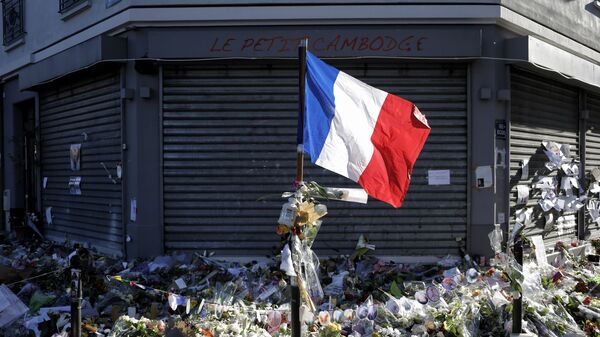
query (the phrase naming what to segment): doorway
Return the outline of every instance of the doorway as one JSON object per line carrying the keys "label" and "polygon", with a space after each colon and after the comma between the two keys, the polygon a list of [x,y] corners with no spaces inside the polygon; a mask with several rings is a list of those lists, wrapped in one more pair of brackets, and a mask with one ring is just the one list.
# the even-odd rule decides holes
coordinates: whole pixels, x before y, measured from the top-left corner
{"label": "doorway", "polygon": [[5,173],[8,180],[6,186],[8,193],[9,223],[13,230],[17,231],[17,235],[22,234],[20,228],[26,228],[29,218],[38,226],[39,212],[38,192],[39,174],[39,146],[35,118],[35,100],[31,99],[14,104],[14,112],[11,119],[7,120],[12,127],[12,133],[8,139]]}

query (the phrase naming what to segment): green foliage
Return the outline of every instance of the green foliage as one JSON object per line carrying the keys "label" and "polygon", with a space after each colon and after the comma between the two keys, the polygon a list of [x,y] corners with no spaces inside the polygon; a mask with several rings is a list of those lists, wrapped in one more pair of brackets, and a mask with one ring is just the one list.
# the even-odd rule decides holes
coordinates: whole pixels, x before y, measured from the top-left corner
{"label": "green foliage", "polygon": [[399,298],[403,296],[403,293],[398,286],[395,280],[391,284],[390,288],[390,292],[395,298]]}

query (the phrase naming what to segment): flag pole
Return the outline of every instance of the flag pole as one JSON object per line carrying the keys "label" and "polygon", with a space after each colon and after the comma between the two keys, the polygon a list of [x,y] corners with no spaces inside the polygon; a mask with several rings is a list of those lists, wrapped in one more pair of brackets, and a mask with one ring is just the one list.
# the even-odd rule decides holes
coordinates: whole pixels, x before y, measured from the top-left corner
{"label": "flag pole", "polygon": [[297,127],[297,158],[296,183],[303,181],[303,168],[304,152],[303,148],[304,138],[304,123],[305,101],[305,91],[306,69],[306,53],[308,42],[308,38],[301,41],[298,49],[299,71],[299,105]]}
{"label": "flag pole", "polygon": [[[303,169],[304,155],[303,145],[304,139],[304,121],[305,99],[306,60],[306,51],[308,43],[308,39],[303,39],[298,47],[299,77],[299,90],[298,94],[299,102],[297,129],[297,160],[295,184],[298,186],[303,181],[304,175]],[[291,287],[291,327],[292,333],[291,337],[301,337],[300,302],[300,291],[298,281],[298,277],[291,277],[290,289]],[[294,249],[293,238],[291,248]],[[291,256],[294,256],[293,251]]]}

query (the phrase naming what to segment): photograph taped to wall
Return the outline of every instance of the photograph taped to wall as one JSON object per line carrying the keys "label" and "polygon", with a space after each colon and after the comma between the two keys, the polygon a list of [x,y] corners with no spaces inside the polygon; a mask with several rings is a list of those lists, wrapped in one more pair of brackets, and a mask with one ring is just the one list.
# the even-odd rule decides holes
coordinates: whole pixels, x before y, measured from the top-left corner
{"label": "photograph taped to wall", "polygon": [[81,144],[71,144],[70,149],[70,163],[71,171],[79,171],[80,169],[80,162],[81,148]]}

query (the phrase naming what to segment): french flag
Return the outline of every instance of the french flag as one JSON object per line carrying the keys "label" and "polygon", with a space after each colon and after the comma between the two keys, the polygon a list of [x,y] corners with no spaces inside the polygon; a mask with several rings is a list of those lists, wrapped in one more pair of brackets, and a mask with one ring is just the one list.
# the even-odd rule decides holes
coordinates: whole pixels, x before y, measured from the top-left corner
{"label": "french flag", "polygon": [[401,207],[409,186],[413,167],[422,148],[430,132],[430,128],[425,117],[413,103],[368,85],[325,63],[311,53],[307,51],[307,62],[304,127],[304,151],[309,154],[313,163],[359,183],[368,194],[395,207]]}

